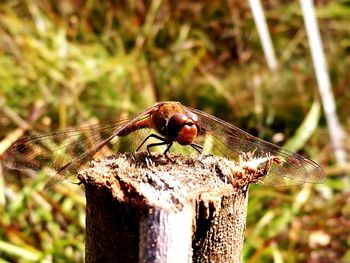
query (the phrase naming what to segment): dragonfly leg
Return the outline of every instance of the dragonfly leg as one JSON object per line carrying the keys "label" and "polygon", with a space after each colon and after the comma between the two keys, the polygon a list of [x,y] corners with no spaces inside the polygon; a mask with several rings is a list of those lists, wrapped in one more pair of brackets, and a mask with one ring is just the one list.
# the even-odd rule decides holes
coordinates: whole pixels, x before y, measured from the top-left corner
{"label": "dragonfly leg", "polygon": [[172,145],[172,142],[169,143],[168,141],[161,141],[163,142],[154,143],[147,145],[147,150],[150,155],[150,148],[157,146],[166,145],[167,145],[167,147],[163,154],[165,154],[166,155]]}
{"label": "dragonfly leg", "polygon": [[167,145],[167,147],[163,154],[165,155],[167,159],[171,161],[171,160],[167,155],[173,143],[172,141],[167,140],[167,139],[155,134],[149,134],[151,135],[147,136],[136,150],[137,151],[141,148],[144,143],[150,138],[155,138],[161,141],[161,142],[149,144],[147,146],[147,151],[149,155],[151,155],[150,148],[157,146],[166,145]]}
{"label": "dragonfly leg", "polygon": [[167,143],[169,144],[168,145],[166,149],[163,154],[166,156],[167,156],[167,154],[169,151],[173,143],[172,141]]}
{"label": "dragonfly leg", "polygon": [[[163,142],[167,142],[168,143],[166,139],[158,135],[154,134],[151,134],[147,136],[138,147],[136,150],[137,151],[141,148],[146,141],[151,138],[155,138]],[[147,147],[148,153],[149,151],[149,146],[151,145],[148,145]],[[155,144],[154,146],[156,146]],[[153,147],[152,145],[151,147]]]}
{"label": "dragonfly leg", "polygon": [[203,147],[200,145],[195,143],[191,143],[190,146],[197,151],[200,155],[200,158],[199,156],[198,160],[201,165],[204,170],[206,166],[205,165],[202,161],[202,160],[204,153]]}
{"label": "dragonfly leg", "polygon": [[151,154],[149,149],[152,147],[164,145],[167,145],[167,147],[163,154],[164,154],[167,159],[171,162],[173,162],[168,156],[167,154],[173,143],[174,142],[162,141],[163,142],[155,143],[147,145],[147,150],[150,156]]}
{"label": "dragonfly leg", "polygon": [[194,149],[200,154],[202,155],[203,153],[203,147],[200,145],[195,143],[191,143],[190,146]]}

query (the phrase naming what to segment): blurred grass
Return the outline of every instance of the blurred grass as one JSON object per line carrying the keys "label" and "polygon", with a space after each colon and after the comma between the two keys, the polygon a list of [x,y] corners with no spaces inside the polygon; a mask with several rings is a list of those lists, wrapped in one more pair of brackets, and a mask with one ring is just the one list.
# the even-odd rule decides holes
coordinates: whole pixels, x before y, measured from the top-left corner
{"label": "blurred grass", "polygon": [[[296,1],[263,2],[280,66],[277,74],[271,74],[267,69],[248,3],[236,0],[191,2],[185,1],[125,1],[119,4],[112,1],[77,1],[72,0],[50,1],[29,0],[23,1],[7,0],[0,3],[0,137],[2,145],[28,131],[47,132],[97,121],[105,121],[136,113],[158,100],[177,100],[186,105],[198,108],[228,121],[262,138],[279,143],[289,142],[289,147],[300,148],[325,167],[334,164],[323,116],[305,141],[297,136],[290,140],[305,118],[317,97],[316,84],[299,6]],[[244,258],[246,262],[349,262],[349,229],[350,222],[349,195],[343,192],[344,186],[336,175],[330,174],[329,182],[324,185],[279,189],[257,186],[251,188],[250,194]],[[84,199],[82,189],[66,181],[53,191],[39,192],[46,180],[44,176],[25,178],[4,175],[4,181],[1,185],[0,256],[4,262],[78,262],[84,259]],[[350,121],[348,112],[350,99],[348,70],[350,62],[349,49],[350,1],[318,1],[317,10],[340,118],[348,132]],[[310,122],[317,123],[316,113]],[[325,243],[315,243],[313,237]],[[35,105],[41,102],[40,110]]]}

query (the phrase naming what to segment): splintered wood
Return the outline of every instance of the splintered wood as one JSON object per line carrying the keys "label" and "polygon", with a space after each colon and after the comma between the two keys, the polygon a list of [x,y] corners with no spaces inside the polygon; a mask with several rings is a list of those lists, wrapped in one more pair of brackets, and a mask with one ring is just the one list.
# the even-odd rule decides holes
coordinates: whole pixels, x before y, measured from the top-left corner
{"label": "splintered wood", "polygon": [[247,189],[250,182],[259,182],[271,167],[272,162],[278,162],[272,157],[267,157],[255,159],[250,155],[243,155],[237,164],[226,159],[212,156],[193,157],[181,155],[169,155],[169,159],[162,154],[149,156],[145,153],[128,154],[109,157],[92,163],[90,168],[79,173],[79,178],[86,187],[87,209],[87,223],[86,262],[224,262],[241,262],[246,215],[247,201]]}

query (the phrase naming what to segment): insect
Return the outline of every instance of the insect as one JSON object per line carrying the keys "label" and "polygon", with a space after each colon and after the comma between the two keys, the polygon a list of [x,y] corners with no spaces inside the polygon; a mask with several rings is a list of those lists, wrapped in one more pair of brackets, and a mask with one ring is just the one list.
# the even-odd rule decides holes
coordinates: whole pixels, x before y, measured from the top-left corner
{"label": "insect", "polygon": [[320,183],[325,181],[326,177],[324,172],[318,164],[305,157],[253,136],[234,126],[216,117],[196,109],[184,106],[178,102],[159,102],[133,117],[105,124],[94,125],[47,134],[30,136],[19,139],[6,151],[3,159],[6,166],[11,169],[21,170],[30,173],[41,171],[46,163],[49,171],[53,176],[46,186],[50,187],[74,173],[90,160],[99,155],[113,154],[113,147],[120,151],[131,146],[139,145],[136,151],[145,145],[149,153],[154,147],[165,146],[165,155],[173,148],[180,146],[201,153],[205,152],[215,155],[220,155],[236,161],[242,153],[252,153],[257,157],[274,156],[278,161],[273,164],[268,174],[264,177],[263,182],[269,185],[284,186],[302,184],[306,182],[313,183]]}

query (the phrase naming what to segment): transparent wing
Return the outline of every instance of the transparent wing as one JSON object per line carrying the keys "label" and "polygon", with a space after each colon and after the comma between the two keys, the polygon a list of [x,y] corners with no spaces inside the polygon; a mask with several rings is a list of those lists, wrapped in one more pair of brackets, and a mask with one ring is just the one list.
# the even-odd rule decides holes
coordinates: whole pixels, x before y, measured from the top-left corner
{"label": "transparent wing", "polygon": [[[22,138],[17,141],[4,153],[3,162],[7,168],[22,171],[28,174],[35,174],[44,170],[52,177],[45,187],[49,188],[64,179],[76,173],[79,168],[80,168],[90,160],[94,158],[109,155],[118,151],[127,151],[126,146],[132,146],[118,137],[118,132],[131,124],[144,119],[149,118],[152,108],[148,109],[132,118],[117,121],[106,124],[100,124],[77,128],[46,134],[36,135]],[[142,136],[142,131],[134,135]],[[126,141],[128,136],[125,136]]]}
{"label": "transparent wing", "polygon": [[284,186],[299,185],[306,182],[311,183],[321,183],[325,181],[326,177],[324,172],[320,166],[313,161],[301,155],[282,148],[253,136],[234,126],[218,118],[196,109],[186,107],[186,109],[198,115],[202,124],[201,131],[201,136],[199,136],[199,143],[203,145],[205,150],[216,155],[220,155],[237,161],[240,154],[249,152],[254,154],[255,157],[276,156],[280,157],[282,162],[278,164],[274,162],[268,174],[263,180],[265,184],[277,186]]}

